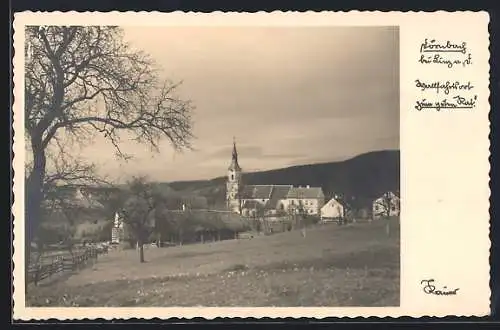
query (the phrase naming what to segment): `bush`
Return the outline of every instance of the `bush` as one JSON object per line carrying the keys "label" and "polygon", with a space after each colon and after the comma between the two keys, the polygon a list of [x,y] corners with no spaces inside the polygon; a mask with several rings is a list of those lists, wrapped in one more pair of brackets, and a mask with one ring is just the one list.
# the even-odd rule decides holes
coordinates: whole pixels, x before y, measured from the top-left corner
{"label": "bush", "polygon": [[320,217],[312,215],[307,215],[303,218],[303,222],[305,226],[309,226],[318,224],[320,221],[321,220]]}

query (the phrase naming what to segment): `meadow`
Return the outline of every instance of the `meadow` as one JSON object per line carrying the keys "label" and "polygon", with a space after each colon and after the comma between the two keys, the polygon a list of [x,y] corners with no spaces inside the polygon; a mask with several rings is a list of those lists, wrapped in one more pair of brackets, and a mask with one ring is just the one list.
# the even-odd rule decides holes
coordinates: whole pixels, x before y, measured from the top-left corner
{"label": "meadow", "polygon": [[28,288],[26,300],[27,306],[103,307],[146,306],[164,307],[173,306],[281,306],[399,306],[400,258],[399,219],[393,219],[390,223],[390,236],[386,231],[385,220],[339,226],[333,223],[307,228],[305,238],[299,230],[248,239],[239,239],[164,248],[147,248],[145,252],[146,263],[139,263],[138,252],[134,250],[113,251],[99,258],[98,262],[79,272],[60,280]]}

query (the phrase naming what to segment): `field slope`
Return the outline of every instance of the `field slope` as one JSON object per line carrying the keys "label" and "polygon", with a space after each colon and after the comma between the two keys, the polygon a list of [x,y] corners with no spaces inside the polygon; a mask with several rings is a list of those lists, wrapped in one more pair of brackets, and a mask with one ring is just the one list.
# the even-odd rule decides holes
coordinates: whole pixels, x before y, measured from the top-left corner
{"label": "field slope", "polygon": [[391,222],[390,236],[386,234],[384,221],[344,226],[326,225],[308,229],[304,238],[298,230],[269,236],[261,236],[246,240],[234,240],[161,249],[151,248],[146,251],[146,264],[139,264],[136,251],[116,251],[99,259],[98,263],[62,281],[30,289],[27,296],[27,304],[31,306],[186,306],[399,306],[399,269],[400,253],[398,221]]}

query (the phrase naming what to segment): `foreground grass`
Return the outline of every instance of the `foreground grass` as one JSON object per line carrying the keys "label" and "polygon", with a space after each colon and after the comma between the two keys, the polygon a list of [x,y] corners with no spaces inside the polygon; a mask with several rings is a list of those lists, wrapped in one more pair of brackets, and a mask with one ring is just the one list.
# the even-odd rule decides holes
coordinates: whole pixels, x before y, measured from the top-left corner
{"label": "foreground grass", "polygon": [[298,231],[245,240],[237,240],[162,249],[151,249],[146,252],[147,263],[140,265],[135,251],[116,252],[102,258],[96,265],[62,281],[28,290],[27,304],[33,306],[247,306],[399,306],[399,227],[393,223],[391,237],[386,236],[383,224],[374,223],[344,227],[329,225],[311,229],[303,239]]}

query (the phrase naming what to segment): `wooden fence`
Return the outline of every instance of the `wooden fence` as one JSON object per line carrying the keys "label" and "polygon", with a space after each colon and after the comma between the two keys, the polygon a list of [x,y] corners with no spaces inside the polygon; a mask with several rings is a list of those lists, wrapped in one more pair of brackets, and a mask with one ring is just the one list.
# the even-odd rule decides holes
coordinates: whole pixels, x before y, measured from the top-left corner
{"label": "wooden fence", "polygon": [[66,272],[77,271],[84,268],[86,265],[95,263],[98,259],[98,255],[108,253],[108,248],[96,248],[88,248],[83,251],[67,256],[53,256],[49,262],[40,262],[36,265],[30,265],[28,272],[28,278],[25,280],[29,283],[33,283],[36,285],[41,281],[49,278],[61,272]]}

